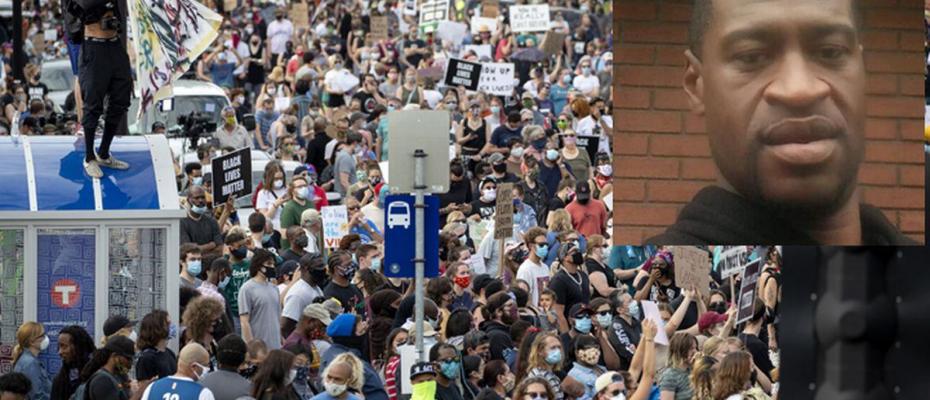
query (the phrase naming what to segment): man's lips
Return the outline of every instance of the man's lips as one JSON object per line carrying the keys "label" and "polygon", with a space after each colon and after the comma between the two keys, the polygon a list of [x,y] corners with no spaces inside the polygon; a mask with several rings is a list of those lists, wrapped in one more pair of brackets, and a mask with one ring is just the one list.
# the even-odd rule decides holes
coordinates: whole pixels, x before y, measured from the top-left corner
{"label": "man's lips", "polygon": [[828,160],[839,147],[837,139],[841,132],[837,125],[827,118],[820,116],[812,116],[798,119],[784,119],[770,126],[763,132],[761,140],[768,151],[782,162],[794,166],[811,166],[820,164]]}

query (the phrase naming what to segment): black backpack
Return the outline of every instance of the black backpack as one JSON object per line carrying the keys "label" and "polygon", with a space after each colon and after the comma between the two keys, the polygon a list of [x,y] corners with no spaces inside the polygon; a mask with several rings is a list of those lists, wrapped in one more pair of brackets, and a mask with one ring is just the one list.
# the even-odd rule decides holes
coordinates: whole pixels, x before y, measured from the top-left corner
{"label": "black backpack", "polygon": [[119,387],[120,383],[113,376],[113,375],[106,371],[101,368],[101,369],[96,372],[85,382],[80,384],[76,390],[72,395],[69,400],[92,400],[87,393],[89,389],[90,383],[100,375],[104,376],[111,380],[115,386]]}

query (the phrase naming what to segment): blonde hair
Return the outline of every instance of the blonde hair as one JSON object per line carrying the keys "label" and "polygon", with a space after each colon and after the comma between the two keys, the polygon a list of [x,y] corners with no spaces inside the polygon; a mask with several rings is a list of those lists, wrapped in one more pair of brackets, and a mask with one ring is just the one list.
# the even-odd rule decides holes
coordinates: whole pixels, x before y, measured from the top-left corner
{"label": "blonde hair", "polygon": [[561,342],[555,334],[550,331],[548,332],[538,334],[534,340],[531,346],[527,361],[528,367],[528,371],[534,368],[550,369],[554,371],[558,371],[561,370],[561,363],[554,365],[550,365],[545,361],[546,355],[544,348],[546,339],[549,338],[555,338],[561,345]]}
{"label": "blonde hair", "polygon": [[18,328],[16,334],[16,339],[17,343],[13,350],[13,364],[15,365],[22,353],[31,347],[31,343],[44,335],[45,331],[42,325],[33,321],[27,321]]}
{"label": "blonde hair", "polygon": [[690,376],[690,381],[693,391],[693,399],[698,400],[708,400],[712,399],[712,385],[715,372],[714,367],[717,363],[716,359],[710,356],[705,355],[696,359],[693,364]]}
{"label": "blonde hair", "polygon": [[722,400],[734,394],[740,393],[750,379],[752,370],[751,354],[743,351],[728,354],[719,364],[713,379],[712,392],[714,400]]}
{"label": "blonde hair", "polygon": [[224,309],[222,304],[219,300],[209,297],[201,296],[191,301],[187,306],[182,316],[183,323],[187,328],[188,339],[192,342],[199,342],[209,330],[217,316],[222,317]]}
{"label": "blonde hair", "polygon": [[570,214],[563,208],[550,212],[548,218],[547,225],[550,232],[562,232],[572,230],[573,227]]}
{"label": "blonde hair", "polygon": [[454,221],[462,219],[465,219],[465,216],[463,212],[459,211],[452,211],[447,215],[446,222],[448,224]]}
{"label": "blonde hair", "polygon": [[589,255],[593,254],[595,249],[603,245],[606,241],[605,237],[599,234],[595,234],[588,237],[587,242],[586,254]]}
{"label": "blonde hair", "polygon": [[364,375],[364,368],[360,359],[349,352],[338,355],[324,370],[323,375],[323,380],[328,375],[327,372],[335,365],[342,363],[348,365],[352,371],[350,379],[347,380],[347,386],[352,389],[361,392],[365,382]]}
{"label": "blonde hair", "polygon": [[726,342],[724,339],[717,336],[713,336],[706,339],[703,344],[702,349],[702,353],[706,356],[713,357],[714,355]]}

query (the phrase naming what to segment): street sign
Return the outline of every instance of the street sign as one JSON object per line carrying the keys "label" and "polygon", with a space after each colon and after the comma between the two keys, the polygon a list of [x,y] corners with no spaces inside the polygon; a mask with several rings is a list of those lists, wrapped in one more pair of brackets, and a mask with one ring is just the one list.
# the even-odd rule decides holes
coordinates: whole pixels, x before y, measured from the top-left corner
{"label": "street sign", "polygon": [[510,238],[513,234],[513,183],[504,183],[498,186],[497,191],[495,217],[495,226],[494,239],[505,239]]}
{"label": "street sign", "polygon": [[756,296],[757,282],[761,273],[761,264],[757,258],[756,261],[747,265],[743,271],[741,286],[738,299],[738,312],[736,324],[740,324],[752,318]]}
{"label": "street sign", "polygon": [[56,281],[52,286],[51,299],[55,306],[62,308],[71,308],[79,305],[79,301],[81,297],[81,292],[79,284],[72,279],[64,278]]}
{"label": "street sign", "polygon": [[214,206],[220,205],[226,202],[229,196],[236,198],[248,195],[252,193],[251,166],[251,149],[247,147],[229,153],[220,157],[213,158],[211,162],[213,178],[213,202]]}
{"label": "street sign", "polygon": [[388,128],[391,138],[389,142],[390,166],[388,184],[391,193],[415,193],[415,162],[414,153],[418,148],[426,153],[424,171],[425,193],[445,193],[449,186],[449,170],[450,154],[449,150],[450,116],[447,111],[432,111],[410,110],[408,111],[393,111],[388,114]]}
{"label": "street sign", "polygon": [[[413,260],[415,256],[415,196],[407,194],[388,195],[385,200],[385,230],[384,234],[385,244],[385,255],[383,265],[384,276],[396,278],[412,278],[415,274],[415,266]],[[425,277],[435,277],[439,275],[439,260],[438,256],[439,242],[439,196],[425,196],[424,246],[425,270]]]}

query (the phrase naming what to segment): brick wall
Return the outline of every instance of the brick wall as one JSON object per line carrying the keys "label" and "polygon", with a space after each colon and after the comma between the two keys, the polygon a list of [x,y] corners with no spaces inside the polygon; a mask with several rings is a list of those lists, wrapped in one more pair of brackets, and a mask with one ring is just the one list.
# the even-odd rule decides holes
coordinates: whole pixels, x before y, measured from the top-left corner
{"label": "brick wall", "polygon": [[[679,211],[699,189],[713,182],[717,173],[709,152],[709,147],[702,119],[690,113],[682,83],[688,24],[691,14],[690,0],[615,0],[614,19],[616,36],[614,53],[616,93],[614,97],[615,145],[614,191],[615,243],[639,243],[673,223]],[[917,241],[924,242],[924,160],[922,146],[924,35],[922,0],[862,0],[864,8],[864,29],[865,63],[868,74],[868,112],[865,159],[859,177],[865,201],[881,208],[893,224]]]}

